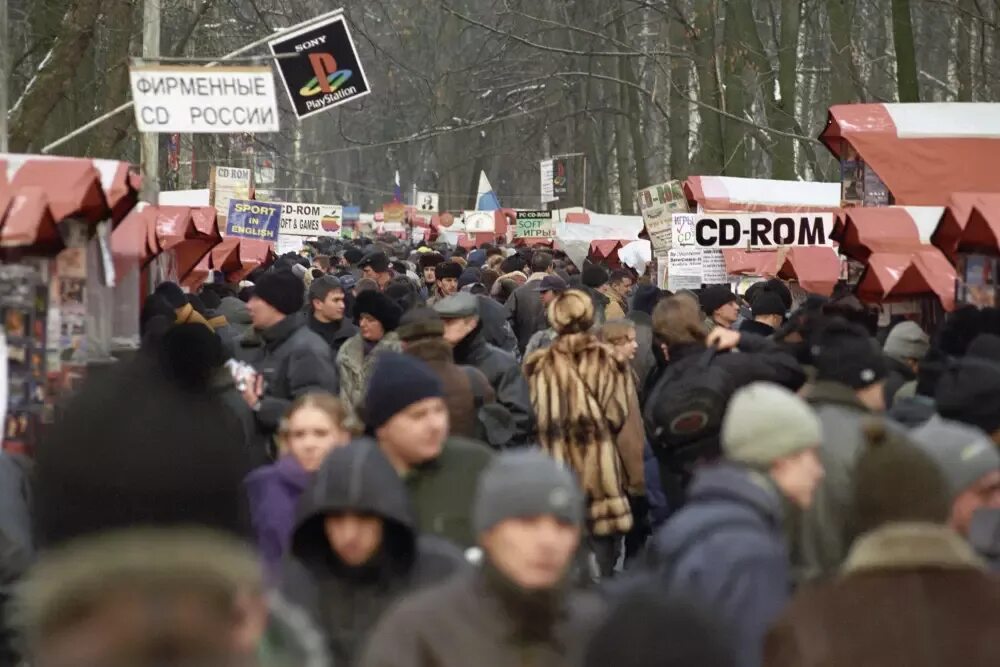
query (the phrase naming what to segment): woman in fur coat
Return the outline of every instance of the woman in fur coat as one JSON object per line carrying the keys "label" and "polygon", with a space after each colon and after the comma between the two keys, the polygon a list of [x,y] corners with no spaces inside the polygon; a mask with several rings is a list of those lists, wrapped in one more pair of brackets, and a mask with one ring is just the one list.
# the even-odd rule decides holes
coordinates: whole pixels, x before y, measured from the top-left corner
{"label": "woman in fur coat", "polygon": [[558,335],[552,345],[529,356],[524,366],[537,419],[540,444],[554,458],[575,471],[586,494],[590,542],[602,576],[610,576],[618,557],[622,537],[632,527],[633,521],[628,500],[628,492],[641,492],[643,431],[639,411],[630,408],[634,403],[635,384],[628,364],[617,357],[613,349],[591,333],[594,321],[594,302],[584,292],[569,289],[549,305],[548,321]]}

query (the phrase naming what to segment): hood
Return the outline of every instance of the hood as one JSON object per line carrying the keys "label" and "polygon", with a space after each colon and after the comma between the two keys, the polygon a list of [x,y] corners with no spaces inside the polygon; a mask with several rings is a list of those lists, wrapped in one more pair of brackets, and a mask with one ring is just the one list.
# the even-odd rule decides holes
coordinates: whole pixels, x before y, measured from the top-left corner
{"label": "hood", "polygon": [[263,502],[266,497],[266,490],[272,487],[283,487],[295,493],[301,494],[308,486],[312,476],[291,456],[283,456],[271,465],[266,465],[256,469],[248,475],[245,484],[252,504],[258,504],[254,501]]}
{"label": "hood", "polygon": [[218,310],[220,314],[224,315],[230,324],[245,326],[250,326],[252,323],[249,311],[246,304],[241,300],[235,297],[224,297]]}
{"label": "hood", "polygon": [[480,318],[475,329],[454,347],[454,359],[456,364],[463,365],[474,365],[468,361],[475,351],[485,345],[483,330],[484,328],[484,320]]}
{"label": "hood", "polygon": [[404,569],[412,565],[416,552],[416,523],[405,486],[397,473],[372,439],[363,438],[330,452],[300,501],[291,546],[291,553],[309,568],[323,567],[332,561],[339,565],[339,560],[330,548],[325,533],[323,524],[325,516],[332,513],[349,512],[378,516],[385,521],[382,554],[394,564]]}
{"label": "hood", "polygon": [[909,397],[897,398],[888,414],[890,418],[909,428],[914,428],[922,425],[936,415],[936,405],[934,399],[919,395]]}
{"label": "hood", "polygon": [[807,402],[814,406],[829,404],[853,408],[866,413],[870,412],[858,398],[854,390],[844,384],[832,381],[820,380],[813,384],[806,397]]}
{"label": "hood", "polygon": [[747,505],[777,525],[781,524],[784,511],[782,507],[782,498],[775,485],[767,475],[746,467],[728,463],[719,463],[701,468],[697,471],[691,485],[688,495],[691,504],[725,501]]}
{"label": "hood", "polygon": [[266,346],[272,349],[282,344],[296,332],[306,324],[304,313],[298,312],[286,316],[282,321],[267,329],[260,332]]}

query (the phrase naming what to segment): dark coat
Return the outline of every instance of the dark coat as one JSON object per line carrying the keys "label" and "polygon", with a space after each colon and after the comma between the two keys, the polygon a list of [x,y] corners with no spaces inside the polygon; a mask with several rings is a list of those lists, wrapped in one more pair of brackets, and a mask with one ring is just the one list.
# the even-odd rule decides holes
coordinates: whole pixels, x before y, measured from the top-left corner
{"label": "dark coat", "polygon": [[936,413],[936,404],[933,398],[920,395],[916,395],[897,399],[888,413],[889,418],[909,428],[915,428],[922,425],[931,419]]}
{"label": "dark coat", "polygon": [[628,314],[628,319],[634,323],[638,348],[635,357],[631,362],[637,376],[637,385],[640,389],[644,387],[649,377],[656,367],[657,363],[653,350],[655,339],[652,328],[652,321],[650,315],[642,311],[634,310]]}
{"label": "dark coat", "polygon": [[265,378],[265,392],[256,414],[259,432],[268,435],[275,433],[282,418],[293,400],[310,391],[326,391],[336,395],[339,391],[338,375],[330,347],[323,339],[308,328],[303,312],[287,316],[281,323],[261,332],[251,332],[240,341],[237,357],[253,364]]}
{"label": "dark coat", "polygon": [[308,315],[308,325],[310,329],[324,339],[331,349],[333,358],[336,359],[337,354],[346,341],[359,332],[358,328],[351,322],[345,319],[339,322],[329,323],[325,323],[319,322],[314,316]]}
{"label": "dark coat", "polygon": [[[283,587],[285,595],[308,612],[325,635],[335,664],[347,666],[354,664],[359,650],[382,614],[402,595],[446,578],[462,567],[464,562],[459,551],[442,540],[418,535],[415,519],[405,489],[396,472],[371,440],[360,440],[331,452],[301,500],[291,547],[292,560],[287,565]],[[345,565],[331,548],[325,533],[324,520],[329,513],[352,512],[380,517],[385,522],[381,549],[367,564],[352,568]]]}
{"label": "dark coat", "polygon": [[269,578],[273,581],[279,577],[282,561],[288,549],[295,523],[297,503],[313,477],[291,456],[283,456],[275,463],[258,468],[248,475],[245,484],[249,500],[252,524],[256,535],[258,551]]}
{"label": "dark coat", "polygon": [[700,469],[692,483],[687,504],[658,531],[654,539],[652,558],[664,581],[664,587],[674,593],[702,603],[726,625],[726,633],[736,648],[740,666],[751,667],[761,664],[762,644],[771,622],[776,619],[789,599],[792,581],[784,524],[785,513],[782,498],[771,480],[764,475],[729,463],[720,463]]}
{"label": "dark coat", "polygon": [[517,288],[508,299],[505,306],[513,326],[514,332],[517,337],[518,347],[523,357],[532,335],[548,326],[545,310],[541,298],[541,294],[537,291],[538,283],[545,274],[534,274],[525,284]]}
{"label": "dark coat", "polygon": [[904,384],[916,380],[916,375],[910,367],[903,363],[887,355],[883,355],[888,372],[885,381],[884,389],[885,403],[887,408],[891,408],[894,404],[896,394]]}
{"label": "dark coat", "polygon": [[405,476],[405,483],[415,510],[420,533],[444,538],[463,548],[474,546],[477,540],[472,525],[472,509],[479,477],[492,460],[493,453],[484,443],[459,437],[450,437],[446,441],[439,457],[412,470]]}
{"label": "dark coat", "polygon": [[535,444],[535,420],[531,404],[528,384],[516,359],[510,354],[486,342],[481,324],[454,348],[454,357],[456,364],[472,366],[479,369],[486,377],[496,394],[496,400],[510,412],[514,423],[514,434],[511,440],[511,446],[523,446]]}
{"label": "dark coat", "polygon": [[766,337],[774,335],[775,329],[768,324],[751,319],[748,319],[741,322],[739,329],[740,332],[747,332]]}
{"label": "dark coat", "polygon": [[519,352],[517,339],[507,318],[507,312],[503,305],[488,296],[478,295],[480,320],[483,324],[483,334],[487,343],[516,356]]}
{"label": "dark coat", "polygon": [[997,639],[997,629],[1000,625],[1000,581],[986,573],[965,542],[945,527],[926,524],[889,524],[861,538],[853,548],[840,578],[830,583],[801,590],[767,638],[765,660],[768,667],[822,667],[840,665],[855,667],[882,667],[888,665],[912,667],[990,667],[1000,664],[1000,643]]}
{"label": "dark coat", "polygon": [[383,618],[368,642],[360,663],[362,667],[521,667],[528,665],[551,667],[575,667],[582,663],[587,641],[602,619],[603,606],[600,600],[582,592],[568,593],[560,605],[562,610],[554,624],[546,628],[533,627],[536,637],[526,638],[518,626],[524,624],[525,613],[513,610],[502,602],[483,572],[476,570],[454,577],[449,581],[407,598]]}
{"label": "dark coat", "polygon": [[31,524],[31,506],[30,461],[22,455],[0,452],[0,522],[0,665],[12,665],[18,663],[14,647],[14,626],[8,619],[11,611],[8,604],[13,598],[16,586],[32,564],[35,552]]}

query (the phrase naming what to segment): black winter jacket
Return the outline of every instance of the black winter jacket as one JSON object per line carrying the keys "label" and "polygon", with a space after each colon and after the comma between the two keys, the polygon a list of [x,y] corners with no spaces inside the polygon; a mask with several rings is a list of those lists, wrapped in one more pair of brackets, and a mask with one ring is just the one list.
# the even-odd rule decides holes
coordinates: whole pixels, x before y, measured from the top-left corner
{"label": "black winter jacket", "polygon": [[288,316],[280,323],[264,331],[253,330],[240,340],[236,355],[238,359],[251,363],[265,378],[265,392],[256,415],[259,432],[269,436],[276,432],[281,419],[294,399],[310,391],[326,391],[336,395],[339,391],[339,380],[330,347],[324,340],[306,326],[305,314],[298,313]]}
{"label": "black winter jacket", "polygon": [[535,443],[535,419],[531,403],[529,387],[519,364],[513,355],[485,342],[482,320],[477,328],[454,348],[455,364],[472,366],[479,369],[486,377],[496,394],[496,401],[509,410],[514,422],[514,433],[510,446],[527,446]]}
{"label": "black winter jacket", "polygon": [[[360,648],[377,621],[396,599],[421,587],[442,581],[464,566],[462,555],[456,547],[441,539],[417,534],[416,521],[403,482],[372,440],[359,440],[331,452],[301,499],[291,546],[291,556],[286,565],[283,588],[286,598],[307,611],[325,636],[335,665],[347,667],[355,663]],[[325,516],[345,512],[377,516],[384,521],[382,544],[378,553],[367,563],[359,567],[348,567],[330,547],[324,528]]]}

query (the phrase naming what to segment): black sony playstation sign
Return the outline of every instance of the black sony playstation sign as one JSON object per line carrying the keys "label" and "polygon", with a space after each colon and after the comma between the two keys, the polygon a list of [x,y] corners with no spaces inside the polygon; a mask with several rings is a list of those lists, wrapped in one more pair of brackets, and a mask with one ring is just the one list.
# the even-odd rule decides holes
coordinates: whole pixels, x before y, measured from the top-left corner
{"label": "black sony playstation sign", "polygon": [[297,117],[301,119],[369,94],[371,90],[351,36],[345,17],[341,14],[328,20],[269,42],[270,49],[274,55],[298,54],[298,57],[285,57],[277,59],[277,65],[286,90]]}

